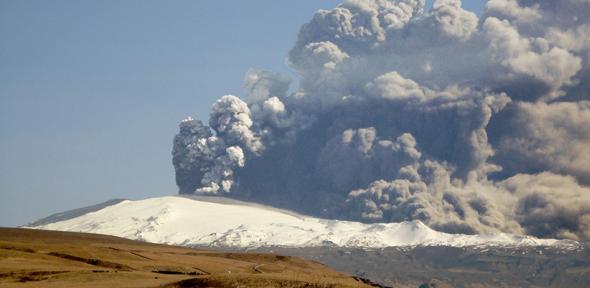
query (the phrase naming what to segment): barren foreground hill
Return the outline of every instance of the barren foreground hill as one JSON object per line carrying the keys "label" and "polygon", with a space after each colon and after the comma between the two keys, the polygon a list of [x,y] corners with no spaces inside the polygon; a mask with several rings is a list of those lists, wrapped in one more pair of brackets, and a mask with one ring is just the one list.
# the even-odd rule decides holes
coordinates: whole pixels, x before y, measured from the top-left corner
{"label": "barren foreground hill", "polygon": [[140,242],[115,237],[91,234],[35,230],[11,228],[0,228],[0,287],[7,287],[371,287],[361,281],[333,270],[321,264],[304,260],[297,257],[289,257],[270,254],[224,253]]}

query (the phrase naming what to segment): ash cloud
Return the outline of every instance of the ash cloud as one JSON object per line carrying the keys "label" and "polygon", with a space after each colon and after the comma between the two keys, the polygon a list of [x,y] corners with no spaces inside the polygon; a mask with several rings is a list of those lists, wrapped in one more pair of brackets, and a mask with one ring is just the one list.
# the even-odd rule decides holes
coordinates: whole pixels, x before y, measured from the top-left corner
{"label": "ash cloud", "polygon": [[332,10],[320,10],[301,29],[288,58],[290,65],[300,75],[299,84],[290,94],[291,78],[271,72],[255,70],[247,71],[244,97],[224,96],[213,105],[208,126],[191,118],[184,120],[174,141],[173,158],[180,193],[218,194],[261,202],[323,217],[371,222],[393,222],[417,219],[438,230],[455,233],[504,232],[590,241],[590,105],[587,89],[590,85],[590,3],[586,0],[545,1],[537,0],[489,0],[481,16],[462,9],[460,0],[437,0],[429,11],[425,11],[423,0],[348,0]]}

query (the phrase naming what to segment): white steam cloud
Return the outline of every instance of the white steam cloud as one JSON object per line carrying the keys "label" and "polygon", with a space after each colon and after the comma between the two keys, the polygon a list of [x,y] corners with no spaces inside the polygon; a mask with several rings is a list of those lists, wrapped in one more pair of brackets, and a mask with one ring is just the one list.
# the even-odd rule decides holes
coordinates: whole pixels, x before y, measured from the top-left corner
{"label": "white steam cloud", "polygon": [[224,96],[213,105],[208,126],[190,118],[180,123],[180,133],[174,138],[173,158],[179,192],[220,194],[262,202],[320,216],[369,222],[391,222],[418,219],[438,230],[457,233],[507,232],[590,241],[590,147],[590,2],[586,0],[489,0],[481,17],[462,8],[460,0],[437,0],[429,11],[425,11],[423,0],[349,0],[331,10],[321,10],[302,28],[288,59],[301,78],[295,92],[288,94],[291,81],[287,76],[253,69],[246,74],[244,100],[234,96]]}

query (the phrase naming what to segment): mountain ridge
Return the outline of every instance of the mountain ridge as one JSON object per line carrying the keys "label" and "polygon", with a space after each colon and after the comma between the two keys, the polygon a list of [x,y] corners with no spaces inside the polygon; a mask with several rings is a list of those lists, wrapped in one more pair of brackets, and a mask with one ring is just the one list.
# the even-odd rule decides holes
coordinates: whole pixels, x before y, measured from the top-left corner
{"label": "mountain ridge", "polygon": [[580,243],[569,240],[541,239],[528,236],[521,236],[502,233],[477,235],[449,234],[435,231],[419,221],[391,223],[366,224],[355,222],[320,219],[277,208],[221,197],[197,196],[167,196],[134,201],[126,200],[66,220],[26,226],[30,228],[106,234],[137,240],[174,245],[251,248],[280,246],[284,247],[308,247],[327,246],[373,248],[424,246],[446,246],[455,247],[478,246],[549,246],[572,250],[583,247]]}

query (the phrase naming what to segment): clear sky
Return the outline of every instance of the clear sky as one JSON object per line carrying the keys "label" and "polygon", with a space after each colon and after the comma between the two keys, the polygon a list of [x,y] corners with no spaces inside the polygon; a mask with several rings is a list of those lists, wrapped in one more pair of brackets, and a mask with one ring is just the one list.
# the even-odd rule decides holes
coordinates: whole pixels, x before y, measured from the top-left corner
{"label": "clear sky", "polygon": [[[136,199],[174,194],[176,189],[171,161],[171,143],[179,121],[189,115],[205,120],[210,106],[216,98],[226,94],[242,95],[243,74],[250,68],[256,68],[291,73],[285,62],[287,52],[291,48],[300,25],[308,21],[317,9],[334,7],[339,1],[298,0],[294,1],[261,0],[245,1],[210,0],[192,1],[38,1],[0,0],[0,226],[17,226],[52,213],[94,204],[114,198]],[[481,11],[484,0],[466,0],[464,6],[472,10]]]}

